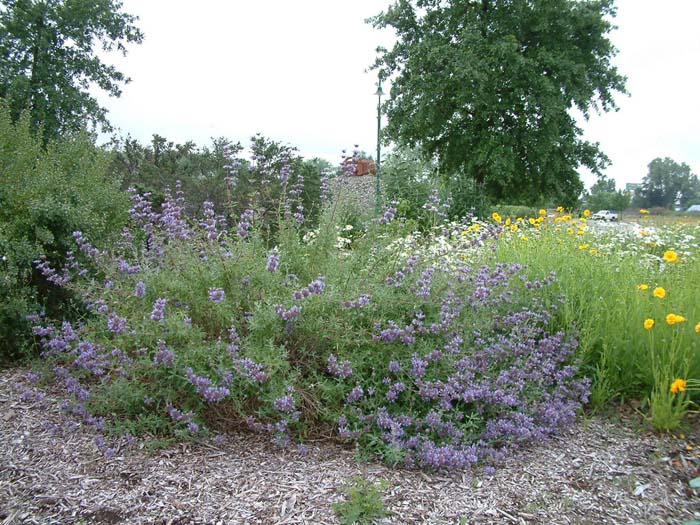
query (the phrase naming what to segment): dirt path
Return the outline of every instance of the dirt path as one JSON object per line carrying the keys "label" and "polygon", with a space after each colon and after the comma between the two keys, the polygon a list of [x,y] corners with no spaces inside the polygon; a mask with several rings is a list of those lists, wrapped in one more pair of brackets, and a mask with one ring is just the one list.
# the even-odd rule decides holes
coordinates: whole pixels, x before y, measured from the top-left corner
{"label": "dirt path", "polygon": [[415,471],[395,470],[376,464],[358,464],[352,452],[330,444],[311,444],[306,453],[275,449],[259,436],[234,435],[207,442],[148,452],[149,442],[142,439],[117,451],[110,460],[97,450],[94,431],[63,417],[56,392],[30,404],[19,400],[25,370],[0,372],[0,524],[210,524],[339,524],[330,505],[343,499],[342,486],[357,475],[388,482],[383,496],[391,515],[378,523],[414,524],[501,523],[526,524],[642,524],[675,523],[700,518],[700,491],[688,488],[687,480],[700,474],[700,443],[668,436],[661,438],[601,419],[586,420],[557,438],[516,453],[493,476],[474,471],[448,474],[427,474]]}

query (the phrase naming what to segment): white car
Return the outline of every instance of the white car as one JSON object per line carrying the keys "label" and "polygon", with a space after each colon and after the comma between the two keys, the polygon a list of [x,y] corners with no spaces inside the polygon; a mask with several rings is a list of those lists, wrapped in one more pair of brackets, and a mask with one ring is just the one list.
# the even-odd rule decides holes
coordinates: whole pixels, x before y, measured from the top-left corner
{"label": "white car", "polygon": [[615,221],[619,218],[617,214],[609,210],[600,210],[589,217],[590,219],[595,220]]}

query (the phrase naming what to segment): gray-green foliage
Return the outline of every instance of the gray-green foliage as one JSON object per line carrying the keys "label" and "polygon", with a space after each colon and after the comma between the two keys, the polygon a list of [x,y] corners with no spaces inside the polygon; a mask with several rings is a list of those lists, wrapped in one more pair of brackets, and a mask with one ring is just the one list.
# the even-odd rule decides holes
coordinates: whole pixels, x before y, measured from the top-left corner
{"label": "gray-green foliage", "polygon": [[389,9],[370,20],[374,27],[395,29],[398,41],[391,50],[382,50],[375,64],[383,77],[393,77],[391,95],[385,107],[388,118],[385,136],[402,145],[419,146],[428,157],[436,157],[443,174],[462,174],[475,182],[478,189],[496,201],[536,203],[546,196],[567,207],[574,204],[583,187],[576,170],[582,164],[597,173],[608,161],[597,145],[584,140],[571,110],[575,109],[587,116],[591,107],[604,111],[615,109],[614,92],[624,91],[625,79],[610,62],[616,51],[606,36],[613,26],[610,19],[615,13],[612,0],[485,0],[478,2],[467,0],[396,0]]}
{"label": "gray-green foliage", "polygon": [[5,0],[0,11],[0,98],[6,99],[16,120],[24,110],[30,110],[34,130],[43,125],[45,139],[56,139],[62,132],[79,130],[87,121],[107,125],[106,112],[89,92],[90,86],[96,86],[113,96],[120,96],[120,84],[130,80],[112,66],[103,63],[94,50],[98,44],[103,51],[115,50],[126,54],[125,43],[140,43],[144,35],[134,25],[136,17],[120,12],[122,3],[118,0]]}
{"label": "gray-green foliage", "polygon": [[374,484],[360,476],[356,476],[352,484],[348,483],[344,488],[346,499],[333,505],[333,509],[341,524],[345,525],[358,524],[368,524],[373,523],[389,514],[382,499],[382,490],[387,486],[385,481],[378,484]]}
{"label": "gray-green foliage", "polygon": [[71,297],[46,281],[35,268],[33,262],[43,255],[60,267],[67,250],[74,248],[72,233],[76,230],[88,231],[98,244],[117,232],[126,219],[129,198],[119,190],[119,181],[105,178],[109,155],[95,147],[88,134],[79,133],[55,142],[49,142],[45,150],[42,138],[32,132],[29,115],[25,115],[14,125],[8,108],[0,105],[0,287],[3,300],[0,304],[0,362],[16,358],[27,339],[25,316],[41,306],[46,307],[49,313],[64,313]]}

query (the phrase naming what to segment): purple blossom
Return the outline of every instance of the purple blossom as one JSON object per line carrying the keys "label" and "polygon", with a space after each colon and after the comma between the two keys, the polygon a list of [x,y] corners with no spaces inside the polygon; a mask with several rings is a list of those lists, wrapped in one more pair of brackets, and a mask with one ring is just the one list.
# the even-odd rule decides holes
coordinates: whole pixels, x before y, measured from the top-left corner
{"label": "purple blossom", "polygon": [[242,213],[238,225],[237,233],[240,238],[245,238],[247,237],[252,226],[252,222],[254,217],[254,213],[253,210],[247,209]]}
{"label": "purple blossom", "polygon": [[347,378],[353,375],[353,370],[350,362],[346,360],[339,363],[336,356],[334,354],[330,354],[327,360],[327,370],[331,375],[342,378]]}
{"label": "purple blossom", "polygon": [[204,220],[200,224],[206,233],[206,239],[212,243],[219,239],[218,219],[215,213],[213,203],[207,200],[203,204],[203,210]]}
{"label": "purple blossom", "polygon": [[194,417],[194,413],[191,411],[184,413],[170,404],[168,403],[166,406],[166,410],[168,414],[172,421],[176,422],[182,422],[189,423]]}
{"label": "purple blossom", "polygon": [[73,234],[74,239],[80,250],[82,252],[94,261],[98,261],[101,254],[99,250],[93,247],[83,236],[82,232],[76,230]]}
{"label": "purple blossom", "polygon": [[170,349],[165,346],[165,342],[162,340],[157,340],[158,348],[153,358],[153,363],[157,365],[161,364],[167,366],[174,366],[175,353]]}
{"label": "purple blossom", "polygon": [[164,321],[165,309],[167,301],[165,298],[158,298],[154,303],[152,311],[150,315],[150,319],[156,322],[160,322]]}
{"label": "purple blossom", "polygon": [[388,224],[394,220],[397,212],[397,208],[398,202],[393,200],[389,205],[385,207],[383,214],[379,219],[375,219],[377,223],[384,225]]}
{"label": "purple blossom", "polygon": [[293,396],[288,394],[275,399],[273,404],[275,409],[282,412],[289,413],[294,412],[295,408],[295,402]]}
{"label": "purple blossom", "polygon": [[354,403],[359,400],[364,396],[364,391],[362,386],[358,385],[354,387],[346,397],[346,403],[350,404]]}
{"label": "purple blossom", "polygon": [[278,305],[274,305],[274,309],[280,318],[285,321],[289,321],[293,320],[297,318],[301,312],[301,307],[297,305],[294,305],[288,309],[285,309],[282,305],[276,304]]}
{"label": "purple blossom", "polygon": [[371,295],[361,295],[358,299],[350,301],[344,301],[342,306],[346,309],[352,309],[361,308],[370,305]]}
{"label": "purple blossom", "polygon": [[277,249],[273,249],[269,254],[267,259],[266,270],[272,273],[276,272],[279,264],[279,254]]}
{"label": "purple blossom", "polygon": [[388,401],[392,403],[398,399],[399,394],[406,390],[406,385],[402,382],[396,382],[391,385],[385,396]]}
{"label": "purple blossom", "polygon": [[249,358],[234,359],[234,365],[237,371],[241,376],[250,378],[261,385],[267,378],[267,375],[264,371],[263,365],[255,362]]}
{"label": "purple blossom", "polygon": [[139,265],[132,265],[127,261],[120,257],[117,261],[118,261],[118,268],[120,272],[128,274],[134,274],[140,272],[141,269]]}
{"label": "purple blossom", "polygon": [[121,333],[125,330],[126,326],[126,318],[120,317],[115,312],[111,312],[107,320],[107,326],[109,330],[113,333],[117,334]]}
{"label": "purple blossom", "polygon": [[176,181],[176,193],[174,199],[169,188],[165,189],[165,198],[161,208],[161,213],[159,221],[168,236],[173,239],[187,240],[192,237],[192,233],[184,217],[184,197],[181,189],[181,185],[180,181]]}
{"label": "purple blossom", "polygon": [[187,380],[195,387],[197,394],[210,404],[219,402],[230,394],[230,390],[224,386],[218,387],[214,386],[210,378],[206,376],[196,375],[190,367],[186,371]]}
{"label": "purple blossom", "polygon": [[134,295],[137,297],[144,297],[146,293],[146,287],[143,281],[139,281],[136,285],[134,291]]}
{"label": "purple blossom", "polygon": [[217,304],[219,304],[223,302],[225,298],[225,293],[223,289],[219,288],[209,288],[208,293],[209,300]]}

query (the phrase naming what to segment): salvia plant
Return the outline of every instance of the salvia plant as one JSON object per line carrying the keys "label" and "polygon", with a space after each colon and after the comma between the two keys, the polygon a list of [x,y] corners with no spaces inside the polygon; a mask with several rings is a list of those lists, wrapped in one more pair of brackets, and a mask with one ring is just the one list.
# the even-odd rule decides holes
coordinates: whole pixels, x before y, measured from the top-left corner
{"label": "salvia plant", "polygon": [[[280,200],[273,206],[260,185],[262,209],[253,204],[228,222],[205,203],[200,219],[187,219],[182,191],[166,192],[162,207],[153,206],[148,195],[132,192],[131,222],[111,251],[97,250],[83,232],[74,232],[75,249],[63,267],[54,268],[44,260],[36,265],[50,280],[79,294],[90,313],[80,323],[51,324],[40,315],[31,316],[35,337],[41,341],[46,372],[72,395],[64,409],[102,432],[188,437],[243,427],[267,433],[281,447],[329,432],[391,463],[430,469],[459,469],[482,463],[496,463],[513,447],[546,437],[571,422],[588,396],[589,381],[580,376],[575,358],[577,343],[571,334],[553,331],[551,321],[560,299],[548,292],[556,276],[531,281],[523,265],[498,263],[488,248],[503,231],[503,225],[489,224],[447,239],[453,250],[432,251],[433,235],[413,236],[402,227],[392,204],[349,245],[338,241],[332,206],[323,214],[312,243],[307,241],[301,185],[285,163],[272,170],[263,157],[254,159],[260,173],[279,186]],[[269,238],[260,216],[276,210],[276,234]],[[98,444],[107,453],[112,450],[105,439]],[[435,214],[445,210],[435,201]]]}

